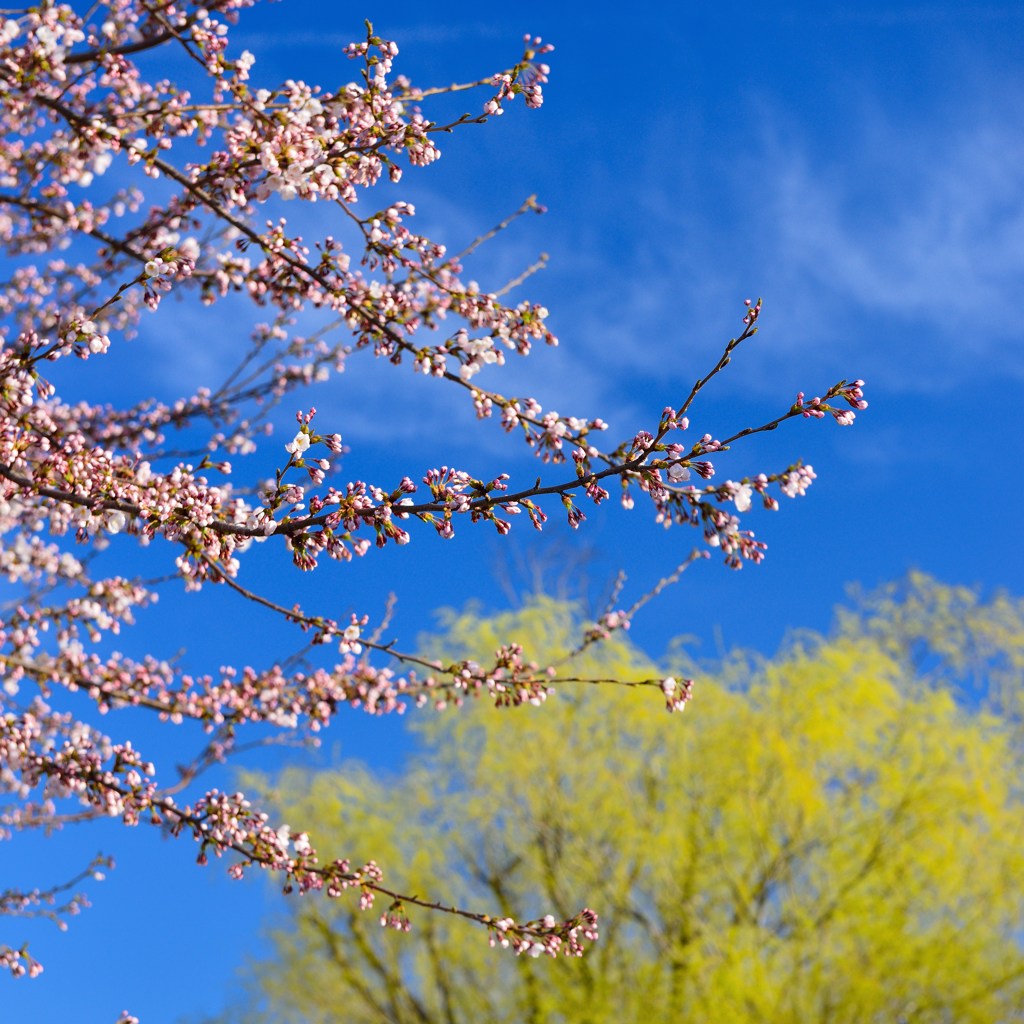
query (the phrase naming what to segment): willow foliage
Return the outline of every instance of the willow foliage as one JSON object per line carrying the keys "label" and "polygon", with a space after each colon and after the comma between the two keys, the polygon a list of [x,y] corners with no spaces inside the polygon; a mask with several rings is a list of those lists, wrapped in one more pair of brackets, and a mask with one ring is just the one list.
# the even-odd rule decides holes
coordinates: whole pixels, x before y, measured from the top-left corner
{"label": "willow foliage", "polygon": [[[801,635],[770,660],[735,653],[699,680],[695,700],[684,716],[669,716],[649,692],[603,686],[561,691],[543,707],[497,710],[483,703],[433,716],[421,730],[422,752],[408,771],[389,777],[352,765],[314,773],[292,770],[261,782],[284,813],[317,824],[312,838],[321,849],[384,858],[400,891],[446,893],[455,904],[493,906],[519,918],[549,909],[565,917],[588,904],[601,914],[601,941],[579,961],[496,956],[456,919],[428,914],[409,936],[381,929],[376,916],[315,897],[290,904],[295,914],[272,930],[273,957],[255,967],[246,1018],[310,1024],[406,1022],[756,1022],[995,1022],[1019,1020],[1024,1012],[1024,823],[1017,724],[1008,695],[1020,678],[1024,604],[1004,595],[983,603],[974,593],[913,576],[842,611],[830,637]],[[479,655],[512,637],[545,661],[571,649],[579,634],[572,606],[539,598],[517,614],[449,614],[444,636],[429,645],[451,656]],[[619,634],[575,660],[577,673],[640,679],[658,670]],[[999,684],[990,701],[980,690],[988,665]]]}

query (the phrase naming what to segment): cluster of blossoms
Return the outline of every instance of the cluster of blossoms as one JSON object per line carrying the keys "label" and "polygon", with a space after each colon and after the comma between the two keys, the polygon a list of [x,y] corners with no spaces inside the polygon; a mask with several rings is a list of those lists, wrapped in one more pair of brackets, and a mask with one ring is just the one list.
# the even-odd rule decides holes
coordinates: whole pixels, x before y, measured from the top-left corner
{"label": "cluster of blossoms", "polygon": [[685,679],[680,683],[672,677],[668,677],[661,682],[661,689],[665,696],[667,709],[671,711],[682,711],[692,698],[693,692],[693,680]]}
{"label": "cluster of blossoms", "polygon": [[[850,384],[844,383],[824,398],[815,397],[807,401],[803,392],[798,393],[793,409],[799,411],[803,417],[823,418],[829,412],[840,425],[851,425],[855,418],[855,410],[864,410],[868,404],[863,397],[864,380],[857,380]],[[838,409],[828,405],[828,400],[835,396],[842,397],[850,408]]]}
{"label": "cluster of blossoms", "polygon": [[[479,382],[538,343],[556,345],[545,307],[525,300],[510,302],[466,276],[464,264],[488,235],[458,255],[414,230],[415,208],[403,200],[364,210],[369,189],[437,159],[441,135],[497,117],[518,94],[531,109],[541,106],[550,47],[529,36],[515,66],[472,83],[422,91],[393,73],[398,47],[373,33],[347,48],[355,81],[331,93],[301,81],[255,87],[253,54],[232,54],[228,24],[257,0],[158,3],[108,0],[83,17],[72,4],[45,0],[0,22],[0,79],[7,129],[0,141],[0,240],[8,257],[0,311],[0,569],[20,596],[0,613],[0,793],[0,837],[89,815],[150,822],[196,839],[202,860],[229,854],[234,876],[252,865],[282,873],[288,887],[336,896],[353,889],[366,909],[385,895],[384,926],[407,930],[407,906],[455,913],[486,927],[492,943],[521,953],[578,955],[598,934],[590,909],[559,923],[551,915],[523,924],[390,891],[379,866],[321,859],[306,835],[274,824],[240,795],[211,790],[180,804],[174,795],[233,752],[243,730],[320,732],[344,708],[382,714],[488,696],[497,706],[540,705],[557,687],[581,681],[535,662],[514,642],[499,647],[491,663],[427,661],[378,642],[364,614],[340,621],[248,590],[239,582],[239,568],[254,544],[279,545],[299,570],[314,571],[325,557],[344,562],[424,533],[451,540],[462,524],[488,523],[504,536],[521,514],[539,531],[560,502],[573,529],[619,485],[623,507],[645,500],[658,523],[694,526],[732,568],[762,560],[766,546],[740,523],[758,496],[766,510],[805,492],[815,472],[798,462],[773,473],[715,484],[716,463],[736,441],[794,418],[832,417],[845,426],[865,404],[859,379],[797,402],[774,420],[721,439],[683,440],[697,394],[757,330],[762,301],[746,302],[742,331],[688,396],[664,409],[655,424],[616,445],[600,443],[605,420],[545,410],[534,398],[490,391]],[[324,383],[361,350],[450,385],[535,452],[548,476],[516,486],[505,471],[486,479],[449,465],[413,471],[384,484],[338,477],[345,447],[338,429],[305,403],[289,441],[260,445],[284,396]],[[203,303],[250,303],[264,317],[237,346],[223,384],[168,402],[145,399],[123,408],[84,402],[55,385],[63,358],[108,359],[171,294]],[[178,661],[112,651],[113,640],[170,585],[194,590],[218,584],[339,652],[334,665],[299,671],[290,662],[189,676]],[[203,731],[203,747],[176,781],[160,778],[144,753],[60,708],[68,692],[87,697],[98,715],[138,708],[171,725],[195,722]],[[353,237],[306,239],[266,212],[286,200],[326,203]],[[479,114],[433,123],[422,106],[432,95],[473,86],[491,91]],[[135,545],[167,548],[169,576],[150,583],[104,568]],[[206,92],[148,79],[136,59],[159,51],[163,68],[202,66]],[[585,680],[660,688],[669,710],[681,710],[692,696],[691,680]],[[628,626],[636,607],[608,612],[582,636],[580,649]],[[25,949],[0,945],[0,963],[17,975],[41,970]],[[0,906],[26,914],[39,899],[9,890]],[[322,315],[306,334],[295,328],[302,310]],[[501,227],[540,207],[532,196]],[[85,904],[77,896],[54,910],[58,917]]]}
{"label": "cluster of blossoms", "polygon": [[541,919],[521,924],[508,916],[487,922],[491,932],[490,945],[513,949],[517,955],[526,955],[536,958],[542,955],[554,957],[559,955],[580,956],[584,953],[583,940],[594,942],[599,938],[597,914],[585,907],[570,923],[569,929],[557,923],[552,915],[546,915]]}

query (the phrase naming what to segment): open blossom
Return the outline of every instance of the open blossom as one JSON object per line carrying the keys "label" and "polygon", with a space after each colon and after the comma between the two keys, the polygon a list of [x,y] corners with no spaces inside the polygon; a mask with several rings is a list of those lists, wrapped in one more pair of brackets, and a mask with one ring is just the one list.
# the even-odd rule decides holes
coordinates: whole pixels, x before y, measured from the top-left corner
{"label": "open blossom", "polygon": [[125,527],[127,523],[127,518],[123,512],[115,510],[108,513],[105,518],[105,527],[108,532],[114,534],[121,532]]}
{"label": "open blossom", "polygon": [[294,437],[292,441],[285,445],[285,450],[300,457],[310,448],[310,437],[308,433],[304,431],[299,431]]}
{"label": "open blossom", "polygon": [[736,484],[728,481],[727,486],[731,487],[733,500],[738,511],[742,513],[749,511],[752,502],[753,488],[748,484]]}
{"label": "open blossom", "polygon": [[159,256],[147,261],[145,265],[145,271],[148,276],[158,278],[168,275],[173,274],[174,270],[173,265]]}

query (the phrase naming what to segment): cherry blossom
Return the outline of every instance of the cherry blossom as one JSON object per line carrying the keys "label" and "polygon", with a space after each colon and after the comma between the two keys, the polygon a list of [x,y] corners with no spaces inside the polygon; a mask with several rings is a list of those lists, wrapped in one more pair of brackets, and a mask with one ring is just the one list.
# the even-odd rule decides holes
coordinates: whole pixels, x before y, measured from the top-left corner
{"label": "cherry blossom", "polygon": [[[523,921],[388,889],[385,867],[314,849],[306,833],[272,821],[242,794],[203,788],[197,779],[250,742],[295,735],[313,740],[342,713],[394,714],[485,698],[501,709],[542,705],[562,688],[596,683],[660,690],[669,710],[681,711],[693,696],[691,679],[580,679],[567,667],[539,664],[513,642],[500,645],[487,663],[430,661],[383,640],[367,611],[340,620],[330,598],[309,611],[243,585],[240,568],[260,545],[304,572],[373,555],[374,548],[453,538],[482,523],[504,536],[519,526],[542,530],[561,503],[568,527],[583,530],[616,490],[624,507],[668,527],[694,527],[704,547],[629,609],[610,608],[581,635],[579,650],[628,625],[641,606],[697,559],[716,551],[732,569],[764,559],[766,547],[743,522],[757,494],[768,511],[806,492],[816,473],[798,460],[750,478],[715,484],[717,465],[737,442],[790,420],[831,418],[847,426],[865,406],[862,380],[840,381],[808,401],[803,393],[769,422],[721,438],[688,432],[699,394],[759,330],[763,301],[745,301],[739,333],[687,395],[666,395],[643,429],[615,443],[600,416],[545,409],[535,398],[492,389],[507,362],[556,343],[548,309],[518,294],[542,260],[505,288],[487,286],[478,251],[496,234],[543,208],[534,196],[459,253],[419,232],[415,206],[379,189],[437,160],[447,134],[492,121],[513,105],[541,108],[552,46],[527,35],[516,64],[455,86],[417,87],[397,72],[399,47],[373,33],[345,48],[352,80],[336,89],[261,79],[258,55],[233,45],[230,27],[255,0],[151,3],[119,0],[90,5],[47,1],[4,13],[0,34],[6,131],[0,144],[0,228],[7,278],[0,302],[0,569],[18,596],[0,615],[0,837],[102,815],[193,839],[200,863],[225,858],[234,878],[255,867],[278,873],[286,891],[355,894],[365,910],[384,897],[383,926],[406,932],[417,912],[451,913],[483,927],[490,943],[522,955],[578,955],[599,936],[595,911]],[[373,358],[406,366],[465,397],[475,412],[536,454],[542,475],[519,479],[496,467],[481,477],[455,465],[418,466],[373,480],[347,478],[339,414],[318,412],[309,394],[358,360]],[[114,408],[81,399],[65,360],[108,360],[146,324],[175,324],[165,300],[249,310],[221,382],[168,402],[146,399]],[[123,634],[164,594],[212,587],[225,588],[242,608],[257,607],[295,629],[297,650],[322,654],[321,663],[223,666],[193,675],[169,655],[130,656]],[[125,735],[130,712],[204,739],[174,779]],[[58,888],[0,893],[4,911],[27,915],[47,904],[58,921],[86,904]],[[343,228],[307,239],[282,213],[316,202]],[[474,114],[432,121],[432,98],[474,88],[483,97]],[[43,970],[24,947],[0,945],[0,963],[18,976]],[[162,556],[164,572],[155,582],[136,575],[135,546]],[[288,441],[270,440],[281,404],[297,410]],[[94,863],[70,885],[98,875]]]}

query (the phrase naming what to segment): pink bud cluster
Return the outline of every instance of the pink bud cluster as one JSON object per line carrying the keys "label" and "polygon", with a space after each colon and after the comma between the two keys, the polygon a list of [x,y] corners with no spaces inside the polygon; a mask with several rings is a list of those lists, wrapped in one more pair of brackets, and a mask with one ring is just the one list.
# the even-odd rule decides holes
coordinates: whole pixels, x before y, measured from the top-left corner
{"label": "pink bud cluster", "polygon": [[497,94],[484,105],[484,114],[491,115],[503,113],[502,101],[514,99],[517,94],[522,94],[528,107],[536,109],[542,105],[543,97],[541,85],[547,82],[550,69],[547,64],[536,62],[536,58],[552,51],[553,47],[549,44],[543,44],[541,38],[525,35],[524,40],[525,47],[522,61],[509,72],[494,75],[491,81],[497,88]]}
{"label": "pink bud cluster", "polygon": [[668,677],[661,682],[661,689],[665,697],[667,710],[671,712],[682,711],[692,698],[694,682],[688,678],[678,682],[674,677]]}
{"label": "pink bud cluster", "polygon": [[[845,426],[853,424],[855,417],[854,409],[860,411],[868,407],[867,401],[863,399],[863,380],[858,380],[849,385],[844,381],[832,388],[825,398],[817,397],[805,401],[804,392],[799,392],[793,408],[806,418],[822,418],[829,412],[838,424]],[[845,400],[851,408],[847,409],[837,409],[827,404],[834,395]]]}
{"label": "pink bud cluster", "polygon": [[568,956],[580,956],[584,953],[583,941],[595,941],[599,938],[596,913],[586,907],[574,918],[558,924],[552,915],[547,915],[541,919],[520,924],[509,916],[488,922],[491,946],[510,948],[518,955],[526,955],[536,958],[542,955],[555,957],[560,954]]}
{"label": "pink bud cluster", "polygon": [[27,976],[31,978],[38,977],[43,971],[43,965],[28,953],[27,947],[16,949],[6,946],[0,945],[0,970],[5,969],[9,971],[12,977],[20,977]]}

